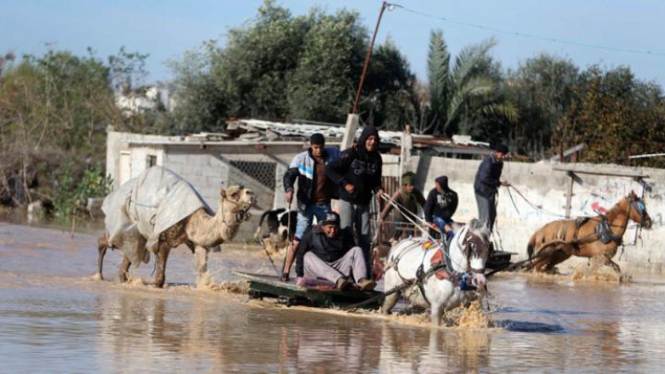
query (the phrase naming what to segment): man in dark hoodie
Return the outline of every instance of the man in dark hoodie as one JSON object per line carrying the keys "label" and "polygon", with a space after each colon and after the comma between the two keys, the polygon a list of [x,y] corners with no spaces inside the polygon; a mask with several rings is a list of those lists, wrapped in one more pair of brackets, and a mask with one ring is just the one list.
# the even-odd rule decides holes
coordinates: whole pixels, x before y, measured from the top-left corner
{"label": "man in dark hoodie", "polygon": [[445,176],[440,176],[435,181],[435,187],[429,193],[425,204],[424,211],[426,221],[430,223],[433,228],[437,228],[440,232],[445,233],[449,238],[454,235],[452,226],[453,222],[452,217],[456,210],[458,205],[458,196],[456,192],[449,188],[448,183],[448,178]]}
{"label": "man in dark hoodie", "polygon": [[307,228],[311,226],[314,216],[320,222],[327,213],[331,212],[330,202],[335,192],[335,187],[325,174],[326,165],[339,157],[340,153],[337,148],[325,147],[325,137],[319,133],[315,133],[310,138],[310,146],[308,150],[300,153],[295,156],[283,178],[283,183],[285,191],[285,198],[287,203],[291,204],[293,197],[295,180],[298,179],[298,186],[297,203],[298,211],[295,237],[288,250],[281,280],[286,282],[289,278],[289,273],[297,251],[300,240]]}
{"label": "man in dark hoodie", "polygon": [[498,144],[493,153],[482,161],[477,172],[474,183],[474,188],[478,209],[479,220],[482,222],[492,231],[496,216],[496,195],[500,185],[509,186],[507,182],[500,179],[503,167],[503,162],[504,158],[508,152],[508,147],[502,144]]}
{"label": "man in dark hoodie", "polygon": [[350,278],[354,279],[358,289],[362,291],[371,291],[376,286],[376,282],[369,279],[365,260],[362,249],[355,245],[351,228],[339,229],[340,219],[337,213],[332,212],[326,214],[322,222],[311,228],[304,234],[297,254],[296,273],[296,285],[305,287],[307,279],[325,279],[335,284],[337,289],[343,290],[351,287]]}
{"label": "man in dark hoodie", "polygon": [[353,227],[359,239],[359,243],[365,254],[365,259],[369,264],[370,242],[370,221],[369,208],[373,192],[378,199],[383,193],[381,181],[382,173],[382,158],[378,151],[379,141],[379,134],[377,129],[371,125],[364,128],[356,145],[343,151],[338,159],[326,165],[326,175],[339,187],[341,228]]}

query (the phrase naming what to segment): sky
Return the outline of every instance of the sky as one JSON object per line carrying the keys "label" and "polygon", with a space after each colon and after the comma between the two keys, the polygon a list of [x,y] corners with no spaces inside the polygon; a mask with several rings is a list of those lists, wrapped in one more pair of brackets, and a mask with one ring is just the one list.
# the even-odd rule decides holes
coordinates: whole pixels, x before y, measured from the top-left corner
{"label": "sky", "polygon": [[[426,59],[431,30],[441,29],[452,53],[456,54],[465,46],[493,37],[499,42],[491,52],[505,68],[515,69],[524,61],[545,52],[569,59],[582,68],[595,64],[608,68],[629,66],[637,78],[665,85],[665,21],[665,1],[654,0],[394,0],[413,12],[398,8],[385,12],[377,38],[378,44],[390,38],[406,56],[412,69],[421,80],[426,80]],[[49,48],[69,51],[82,56],[90,46],[102,59],[117,53],[123,45],[127,50],[150,54],[147,63],[148,76],[145,83],[171,80],[172,74],[165,62],[180,59],[185,51],[199,48],[202,42],[215,38],[223,45],[228,30],[250,23],[262,1],[258,0],[178,0],[0,0],[0,55],[12,50],[18,57],[27,54],[41,55]],[[277,4],[290,10],[293,15],[305,14],[315,5],[331,13],[341,8],[359,11],[364,25],[371,31],[375,27],[382,0],[280,0]],[[521,37],[514,33],[571,41],[580,44],[607,47],[635,52],[609,50]],[[469,27],[462,24],[482,25],[485,29]],[[639,51],[652,51],[648,55]]]}

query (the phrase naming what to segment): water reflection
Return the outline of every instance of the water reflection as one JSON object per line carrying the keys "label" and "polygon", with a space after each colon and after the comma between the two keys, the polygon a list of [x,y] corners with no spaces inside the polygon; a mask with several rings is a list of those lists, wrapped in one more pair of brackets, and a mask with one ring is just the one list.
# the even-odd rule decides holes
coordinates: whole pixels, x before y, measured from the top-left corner
{"label": "water reflection", "polygon": [[486,331],[472,331],[468,330],[444,331],[433,329],[414,330],[385,323],[382,327],[382,343],[380,355],[380,372],[393,373],[415,372],[422,373],[437,373],[450,371],[471,372],[477,371],[489,364],[490,352],[490,346],[492,335]]}
{"label": "water reflection", "polygon": [[[246,372],[345,372],[425,373],[456,372],[517,372],[660,371],[665,363],[665,286],[649,284],[608,285],[602,284],[577,284],[566,280],[540,281],[518,276],[498,277],[492,284],[494,318],[502,328],[483,330],[433,329],[401,325],[378,319],[353,317],[245,304],[245,298],[192,288],[191,254],[175,252],[169,276],[175,283],[163,290],[142,286],[121,286],[113,282],[93,282],[84,278],[94,270],[96,253],[92,236],[77,236],[31,228],[1,227],[0,258],[0,372],[212,372],[217,373]],[[260,266],[264,257],[251,257],[240,251],[218,254],[219,278],[229,276],[229,266],[248,263]]]}
{"label": "water reflection", "polygon": [[181,368],[183,363],[214,372],[228,372],[267,371],[324,373],[329,372],[364,372],[377,370],[388,373],[416,372],[421,373],[441,372],[442,367],[465,371],[477,371],[489,365],[492,334],[485,331],[447,331],[399,326],[392,323],[287,310],[269,310],[250,308],[240,305],[227,305],[222,308],[216,302],[197,297],[179,300],[124,293],[115,293],[95,299],[101,317],[98,349],[101,357],[123,358],[119,361],[107,360],[107,366],[120,361],[125,370],[130,371]]}
{"label": "water reflection", "polygon": [[[589,368],[601,367],[611,371],[634,370],[657,370],[662,362],[663,324],[659,315],[646,313],[639,318],[618,314],[599,319],[592,313],[575,314],[568,311],[558,315],[551,309],[547,317],[567,326],[565,331],[554,333],[508,331],[500,328],[487,330],[437,329],[404,326],[381,320],[300,311],[292,309],[258,308],[213,291],[199,291],[186,286],[158,291],[147,286],[129,287],[109,284],[81,290],[75,285],[57,290],[30,287],[0,292],[0,354],[22,357],[30,352],[32,361],[50,365],[55,371],[70,372],[70,361],[50,361],[54,357],[77,357],[76,367],[96,372],[313,372],[383,372],[387,373],[482,372],[490,368],[497,371],[584,371]],[[3,370],[25,369],[27,364],[14,358]],[[526,320],[514,322],[535,327],[538,322]],[[627,293],[638,298],[645,290],[637,289]],[[530,313],[530,318],[540,319],[539,313]]]}

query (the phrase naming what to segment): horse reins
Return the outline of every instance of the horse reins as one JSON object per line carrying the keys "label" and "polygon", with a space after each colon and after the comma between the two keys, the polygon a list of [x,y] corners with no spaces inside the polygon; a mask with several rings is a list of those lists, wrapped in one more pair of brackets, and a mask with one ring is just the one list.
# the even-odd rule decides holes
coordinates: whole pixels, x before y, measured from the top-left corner
{"label": "horse reins", "polygon": [[[393,268],[402,281],[402,285],[395,287],[390,294],[413,286],[417,286],[423,298],[427,304],[431,305],[424,288],[424,281],[440,270],[446,270],[449,275],[449,279],[460,282],[464,276],[464,272],[458,272],[453,269],[452,264],[452,259],[446,251],[437,244],[436,250],[440,250],[444,256],[444,261],[435,263],[426,272],[424,269],[426,255],[429,248],[425,249],[420,265],[416,271],[415,278],[411,279],[406,279],[400,274],[398,265],[400,260],[406,253],[410,252],[414,249],[422,245],[416,242],[412,245],[407,247],[394,259],[389,263],[386,269]],[[468,244],[469,229],[465,228],[467,231],[462,241],[458,246],[464,251],[463,253],[467,260],[467,268],[471,268],[470,263],[471,250]],[[475,273],[474,269],[469,270]]]}
{"label": "horse reins", "polygon": [[[566,219],[570,219],[572,218],[556,213],[552,212],[546,209],[542,208],[542,206],[535,204],[525,197],[522,192],[512,185],[509,185],[508,188],[509,194],[512,201],[512,194],[510,194],[510,188],[514,189],[517,194],[530,206],[535,210],[544,212],[550,215],[561,218]],[[629,200],[629,206],[628,215],[630,212],[634,201]],[[627,228],[627,224],[623,226],[609,225],[612,227],[621,227],[625,229]],[[599,219],[595,217],[587,217],[591,220],[597,221]],[[519,211],[513,199],[513,204],[517,212],[519,213]],[[645,215],[641,212],[640,215],[642,217]],[[598,213],[602,216],[604,214]],[[584,217],[580,216],[576,218]]]}
{"label": "horse reins", "polygon": [[[428,232],[410,218],[404,214],[404,217],[422,232],[427,239],[435,243],[436,243],[437,247],[441,248],[441,245],[438,240],[434,239]],[[403,210],[409,211],[404,208],[400,207],[400,204],[395,202],[391,199],[387,197],[388,195],[384,193],[380,196],[395,208],[397,208],[401,214]],[[444,249],[443,252],[444,256],[449,257],[448,253]],[[438,229],[434,229],[440,233],[441,233]],[[408,212],[412,215],[414,213]],[[455,264],[460,267],[459,264]],[[416,217],[419,219],[421,217]],[[452,259],[449,260],[452,261]]]}

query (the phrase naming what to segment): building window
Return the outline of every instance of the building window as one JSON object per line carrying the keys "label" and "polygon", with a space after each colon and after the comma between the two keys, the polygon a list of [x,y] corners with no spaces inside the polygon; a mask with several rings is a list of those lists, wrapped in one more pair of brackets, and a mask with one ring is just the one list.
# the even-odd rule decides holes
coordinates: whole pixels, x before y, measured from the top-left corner
{"label": "building window", "polygon": [[[242,173],[260,183],[264,186],[272,190],[276,189],[276,163],[272,162],[235,161],[230,161],[231,166],[232,166]],[[237,178],[238,180],[229,181],[232,184],[243,184],[242,178]]]}
{"label": "building window", "polygon": [[149,168],[153,166],[157,165],[157,156],[153,155],[147,155],[146,158],[146,168]]}

